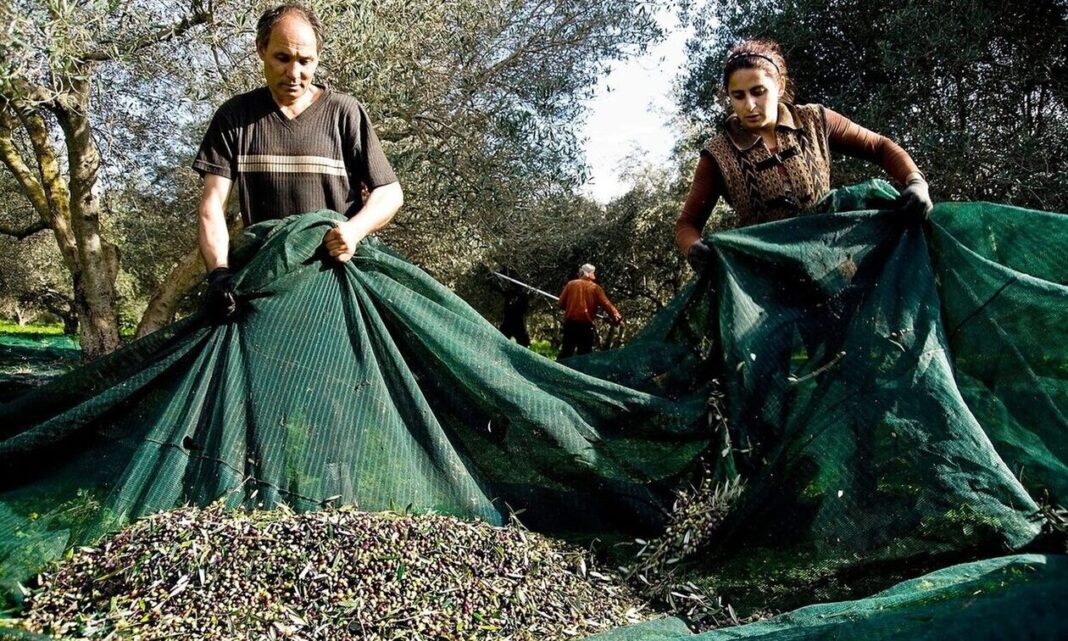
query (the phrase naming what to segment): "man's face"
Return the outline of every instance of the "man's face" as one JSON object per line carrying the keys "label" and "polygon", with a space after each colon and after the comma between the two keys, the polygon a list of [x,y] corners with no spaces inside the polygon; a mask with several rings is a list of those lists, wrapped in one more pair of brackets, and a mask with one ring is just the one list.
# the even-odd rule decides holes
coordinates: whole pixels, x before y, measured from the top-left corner
{"label": "man's face", "polygon": [[271,31],[267,46],[258,50],[258,54],[264,64],[264,74],[267,85],[277,103],[281,105],[290,105],[297,101],[309,91],[318,62],[317,41],[312,27],[300,17],[290,15],[282,18]]}

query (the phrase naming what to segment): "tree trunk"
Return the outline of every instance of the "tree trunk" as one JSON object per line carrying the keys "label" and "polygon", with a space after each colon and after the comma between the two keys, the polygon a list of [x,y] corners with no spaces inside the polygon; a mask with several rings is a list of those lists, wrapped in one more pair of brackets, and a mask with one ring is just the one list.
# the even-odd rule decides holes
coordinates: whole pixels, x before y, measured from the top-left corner
{"label": "tree trunk", "polygon": [[[70,169],[70,205],[71,227],[77,240],[80,271],[73,275],[75,305],[79,318],[80,339],[83,355],[88,361],[107,354],[120,347],[115,287],[119,264],[118,249],[100,235],[100,201],[95,192],[100,156],[88,121],[89,86],[88,79],[78,82],[72,87],[73,91],[55,105],[54,111],[65,135]],[[85,68],[82,75],[87,78],[91,75],[91,69]]]}
{"label": "tree trunk", "polygon": [[[204,276],[205,269],[198,245],[181,257],[167,278],[154,295],[143,315],[134,336],[138,338],[149,334],[172,322],[178,305],[182,298],[197,285]],[[243,240],[239,233],[243,225],[241,218],[236,212],[226,214],[232,252],[236,244],[240,244]]]}
{"label": "tree trunk", "polygon": [[[100,159],[87,119],[88,85],[83,83],[73,94],[47,105],[55,114],[64,131],[70,170],[69,189],[59,168],[58,156],[52,146],[45,118],[32,102],[0,100],[0,158],[17,179],[22,189],[40,216],[52,229],[66,266],[71,275],[74,294],[74,311],[77,315],[83,355],[88,361],[111,352],[120,345],[114,285],[118,270],[118,250],[100,237],[100,203],[94,192]],[[40,181],[19,155],[11,139],[15,123],[21,124],[31,142],[39,171]]]}
{"label": "tree trunk", "polygon": [[[13,118],[10,113],[0,114],[0,148],[5,164],[17,178],[23,192],[33,205],[39,216],[52,230],[67,269],[72,275],[80,269],[78,260],[77,241],[70,227],[70,199],[57,156],[51,142],[47,124],[41,112],[35,107],[15,102],[10,104],[18,118]],[[16,124],[20,124],[27,134],[31,143],[41,178],[39,182],[19,155],[12,142],[12,133]]]}
{"label": "tree trunk", "polygon": [[[87,362],[114,351],[121,345],[118,330],[118,318],[113,287],[118,267],[117,257],[113,254],[109,256],[105,253],[101,255],[89,254],[87,262],[88,270],[73,275],[74,295],[74,307],[78,320],[78,334],[83,356]],[[93,274],[97,277],[90,280],[91,285],[86,287],[85,273]]]}
{"label": "tree trunk", "polygon": [[173,320],[178,304],[183,296],[197,285],[204,275],[204,267],[198,247],[180,257],[177,264],[157,291],[149,303],[136,330],[136,338],[140,338],[153,332],[169,323]]}

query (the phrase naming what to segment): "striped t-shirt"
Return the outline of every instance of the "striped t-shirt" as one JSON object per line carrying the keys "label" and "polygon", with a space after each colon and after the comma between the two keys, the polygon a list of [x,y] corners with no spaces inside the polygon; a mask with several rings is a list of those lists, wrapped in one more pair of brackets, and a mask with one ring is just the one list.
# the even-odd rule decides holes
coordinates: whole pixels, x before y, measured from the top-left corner
{"label": "striped t-shirt", "polygon": [[206,133],[192,167],[202,175],[210,172],[235,181],[242,215],[246,224],[329,208],[350,217],[362,207],[361,184],[370,190],[397,180],[364,109],[355,98],[323,88],[324,93],[296,118],[289,119],[275,103],[268,89],[264,87],[232,98],[218,109]]}

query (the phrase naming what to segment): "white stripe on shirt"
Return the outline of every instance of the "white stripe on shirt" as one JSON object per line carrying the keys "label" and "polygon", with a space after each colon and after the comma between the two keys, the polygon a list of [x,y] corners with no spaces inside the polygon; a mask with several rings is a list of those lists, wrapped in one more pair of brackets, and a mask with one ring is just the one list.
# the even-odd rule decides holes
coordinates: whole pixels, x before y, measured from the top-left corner
{"label": "white stripe on shirt", "polygon": [[288,156],[264,154],[238,155],[238,171],[244,173],[266,172],[271,173],[311,173],[344,176],[348,174],[343,161],[327,157],[306,155],[298,156]]}

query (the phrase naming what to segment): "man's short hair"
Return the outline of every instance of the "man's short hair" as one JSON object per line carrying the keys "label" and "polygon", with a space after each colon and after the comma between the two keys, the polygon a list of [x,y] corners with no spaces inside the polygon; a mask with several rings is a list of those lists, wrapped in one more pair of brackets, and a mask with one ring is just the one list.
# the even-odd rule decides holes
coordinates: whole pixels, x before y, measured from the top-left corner
{"label": "man's short hair", "polygon": [[306,21],[312,28],[316,38],[317,46],[317,52],[321,52],[324,40],[324,27],[314,12],[298,3],[288,3],[266,10],[260,17],[257,24],[256,46],[258,50],[266,50],[272,29],[283,18],[289,15],[297,15]]}
{"label": "man's short hair", "polygon": [[594,274],[596,270],[595,266],[591,264],[587,263],[580,266],[579,271],[580,276],[586,276]]}

